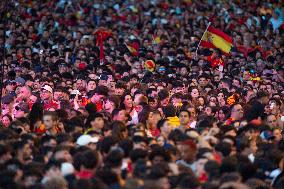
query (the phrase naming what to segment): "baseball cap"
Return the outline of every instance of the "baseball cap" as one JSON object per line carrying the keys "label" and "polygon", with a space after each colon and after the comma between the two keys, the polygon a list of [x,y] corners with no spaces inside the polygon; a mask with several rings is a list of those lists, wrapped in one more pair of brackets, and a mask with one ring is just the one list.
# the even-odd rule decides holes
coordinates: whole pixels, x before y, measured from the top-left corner
{"label": "baseball cap", "polygon": [[7,96],[3,96],[2,99],[2,104],[10,104],[14,99],[15,98],[11,95],[5,95]]}
{"label": "baseball cap", "polygon": [[261,131],[260,137],[265,140],[273,140],[275,137],[271,131],[266,130],[262,132]]}
{"label": "baseball cap", "polygon": [[19,77],[14,80],[10,82],[14,82],[19,84],[22,85],[26,84],[25,83],[25,80],[23,78]]}
{"label": "baseball cap", "polygon": [[53,93],[53,89],[48,85],[44,85],[41,89],[48,91],[51,93]]}
{"label": "baseball cap", "polygon": [[100,140],[99,139],[98,137],[93,137],[90,135],[81,135],[77,140],[77,142],[76,140],[77,145],[81,146],[85,146],[89,144],[90,143],[96,143]]}

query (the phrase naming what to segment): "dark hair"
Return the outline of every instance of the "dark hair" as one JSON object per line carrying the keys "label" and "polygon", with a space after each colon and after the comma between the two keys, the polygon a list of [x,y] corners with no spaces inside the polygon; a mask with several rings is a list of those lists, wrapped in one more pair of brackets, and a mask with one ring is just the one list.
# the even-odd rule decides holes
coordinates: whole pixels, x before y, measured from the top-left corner
{"label": "dark hair", "polygon": [[176,110],[174,106],[172,105],[167,105],[169,106],[162,107],[163,112],[166,118],[168,117],[172,117],[176,116]]}
{"label": "dark hair", "polygon": [[169,120],[167,119],[162,119],[157,123],[157,127],[160,131],[161,129],[162,126],[163,128],[164,123]]}
{"label": "dark hair", "polygon": [[114,137],[110,136],[109,137],[105,137],[103,140],[98,143],[98,148],[100,152],[101,150],[101,153],[108,154],[108,153],[110,150],[112,146],[113,146],[118,142]]}
{"label": "dark hair", "polygon": [[123,122],[119,121],[115,121],[111,123],[112,127],[111,125],[112,129],[112,136],[118,141],[120,141],[124,139],[123,132],[125,132],[127,129],[126,125]]}
{"label": "dark hair", "polygon": [[43,116],[43,111],[44,111],[43,107],[41,103],[34,103],[30,112],[29,117],[30,122],[31,130],[34,130],[34,125],[36,122],[41,120]]}
{"label": "dark hair", "polygon": [[96,167],[98,163],[98,155],[96,151],[90,150],[88,150],[81,153],[80,152],[76,154],[75,153],[74,160],[74,164],[76,165],[76,169],[79,170],[80,167],[83,166],[88,169],[92,169],[96,168]]}

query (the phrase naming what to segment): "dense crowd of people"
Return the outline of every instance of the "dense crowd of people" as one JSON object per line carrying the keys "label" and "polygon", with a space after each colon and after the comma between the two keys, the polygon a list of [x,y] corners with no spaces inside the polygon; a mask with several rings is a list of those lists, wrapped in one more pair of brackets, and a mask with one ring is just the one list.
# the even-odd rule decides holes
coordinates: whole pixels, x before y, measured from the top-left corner
{"label": "dense crowd of people", "polygon": [[[15,189],[19,188],[32,189],[92,189],[114,189],[118,188],[133,189],[282,189],[284,185],[284,140],[283,136],[284,110],[284,40],[284,12],[282,0],[249,1],[189,0],[169,1],[157,0],[119,0],[115,1],[89,0],[17,0],[0,2],[2,12],[0,42],[5,47],[4,75],[1,103],[0,154],[0,188]],[[233,38],[233,45],[230,54],[225,54],[219,49],[198,47],[199,42],[209,23]]]}

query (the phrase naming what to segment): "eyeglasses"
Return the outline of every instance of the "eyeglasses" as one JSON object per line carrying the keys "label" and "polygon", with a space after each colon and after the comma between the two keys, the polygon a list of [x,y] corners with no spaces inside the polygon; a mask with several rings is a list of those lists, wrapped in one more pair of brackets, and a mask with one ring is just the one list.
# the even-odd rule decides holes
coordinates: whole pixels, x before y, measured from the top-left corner
{"label": "eyeglasses", "polygon": [[276,123],[278,121],[276,120],[272,120],[268,121],[268,123]]}
{"label": "eyeglasses", "polygon": [[22,109],[18,106],[14,106],[16,107],[14,108],[17,112],[18,111]]}

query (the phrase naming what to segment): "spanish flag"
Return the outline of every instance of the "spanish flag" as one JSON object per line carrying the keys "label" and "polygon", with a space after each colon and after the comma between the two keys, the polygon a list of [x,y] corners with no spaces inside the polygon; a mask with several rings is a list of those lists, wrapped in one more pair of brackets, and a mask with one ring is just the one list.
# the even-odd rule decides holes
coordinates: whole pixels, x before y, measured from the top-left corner
{"label": "spanish flag", "polygon": [[233,41],[232,38],[220,30],[209,26],[202,39],[201,40],[201,46],[209,48],[217,48],[219,49],[226,54],[229,54],[233,45]]}
{"label": "spanish flag", "polygon": [[140,44],[133,42],[135,43],[130,44],[126,44],[125,42],[125,44],[130,53],[134,56],[138,56],[139,52],[138,53],[139,45]]}

